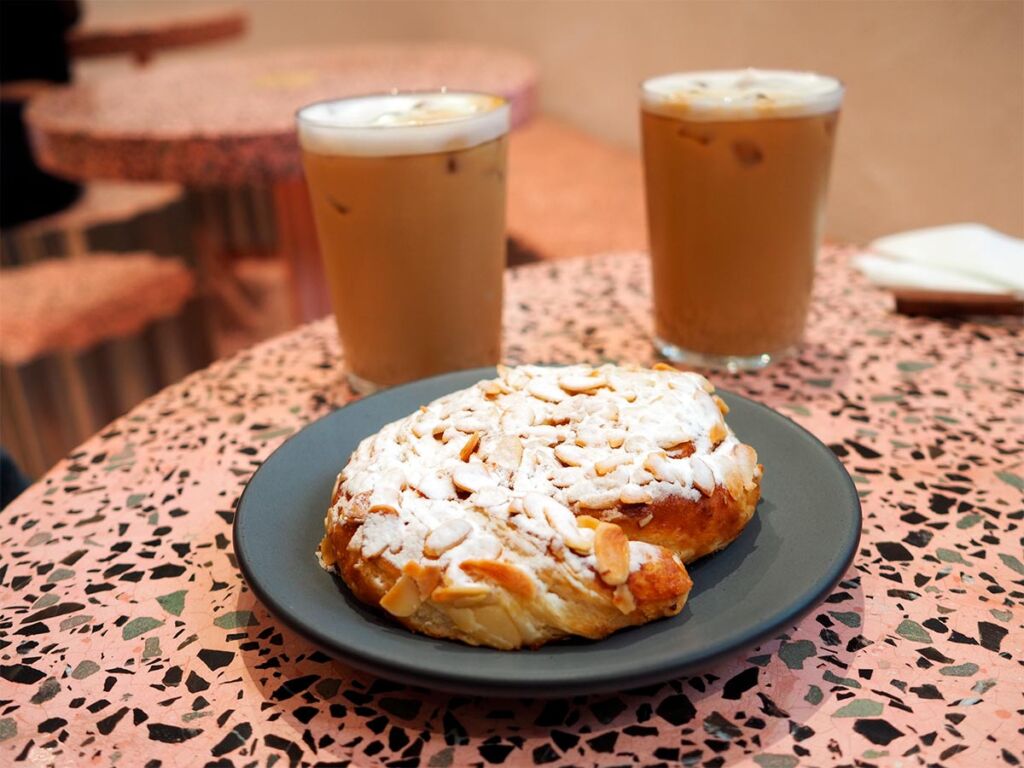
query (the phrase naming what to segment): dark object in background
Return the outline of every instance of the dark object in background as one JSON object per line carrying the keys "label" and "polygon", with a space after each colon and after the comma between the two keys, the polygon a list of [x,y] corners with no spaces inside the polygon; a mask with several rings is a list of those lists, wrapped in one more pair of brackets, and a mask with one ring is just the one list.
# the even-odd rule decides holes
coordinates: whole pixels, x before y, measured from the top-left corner
{"label": "dark object in background", "polygon": [[16,464],[6,451],[0,448],[0,511],[4,508],[29,486],[29,482],[20,471]]}
{"label": "dark object in background", "polygon": [[[0,95],[7,91],[6,84],[17,82],[36,82],[67,83],[70,79],[69,62],[65,35],[80,17],[77,0],[3,0],[0,4],[0,84]],[[24,100],[10,99],[3,95],[0,118],[0,227],[7,228],[60,210],[73,203],[81,190],[78,185],[45,173],[34,163],[23,118]]]}

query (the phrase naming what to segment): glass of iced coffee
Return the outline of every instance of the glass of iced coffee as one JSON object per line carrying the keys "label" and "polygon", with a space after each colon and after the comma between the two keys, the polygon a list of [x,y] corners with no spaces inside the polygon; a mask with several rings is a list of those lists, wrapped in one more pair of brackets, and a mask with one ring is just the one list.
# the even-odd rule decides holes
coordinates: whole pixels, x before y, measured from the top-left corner
{"label": "glass of iced coffee", "polygon": [[681,73],[656,77],[643,82],[641,115],[647,210],[653,281],[656,346],[672,362],[732,370],[759,368],[795,347],[802,339],[821,235],[828,177],[843,89],[839,80],[811,73],[746,69],[742,70]]}
{"label": "glass of iced coffee", "polygon": [[351,383],[360,393],[443,372],[497,363],[500,354],[503,271],[506,251],[505,219],[508,106],[503,98],[477,93],[439,91],[378,94],[316,103],[298,111],[298,132],[322,255]]}

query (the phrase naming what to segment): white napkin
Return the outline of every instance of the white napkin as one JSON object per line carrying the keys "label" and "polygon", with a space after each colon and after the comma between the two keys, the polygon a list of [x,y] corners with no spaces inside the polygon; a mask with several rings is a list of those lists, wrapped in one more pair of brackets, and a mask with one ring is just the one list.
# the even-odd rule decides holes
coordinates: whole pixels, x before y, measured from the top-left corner
{"label": "white napkin", "polygon": [[890,235],[873,241],[869,246],[869,253],[856,257],[855,264],[871,282],[886,288],[912,288],[925,290],[1024,295],[1024,240],[1011,237],[979,224],[956,224]]}

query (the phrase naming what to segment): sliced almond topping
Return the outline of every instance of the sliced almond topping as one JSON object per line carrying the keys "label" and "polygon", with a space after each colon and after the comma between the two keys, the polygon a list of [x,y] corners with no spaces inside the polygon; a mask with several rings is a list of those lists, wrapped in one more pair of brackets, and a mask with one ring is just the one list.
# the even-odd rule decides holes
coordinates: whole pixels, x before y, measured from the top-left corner
{"label": "sliced almond topping", "polygon": [[475,463],[473,464],[460,464],[452,471],[452,481],[456,487],[468,493],[474,493],[481,490],[498,485],[498,481],[481,464]]}
{"label": "sliced almond topping", "polygon": [[478,630],[478,625],[475,619],[475,611],[470,608],[456,608],[449,605],[444,605],[444,611],[458,628],[472,637]]}
{"label": "sliced almond topping", "polygon": [[[362,534],[362,538],[360,552],[362,556],[367,559],[371,559],[381,555],[388,546],[388,539],[382,536],[375,536],[368,540],[365,535],[365,529],[361,529],[358,535]],[[356,541],[354,536],[352,542]]]}
{"label": "sliced almond topping", "polygon": [[696,449],[696,447],[692,441],[686,441],[667,447],[667,453],[670,458],[674,458],[676,459],[688,457],[694,453]]}
{"label": "sliced almond topping", "polygon": [[617,467],[631,461],[631,457],[625,454],[618,454],[605,457],[594,464],[595,473],[599,476],[604,476],[612,472]]}
{"label": "sliced almond topping", "polygon": [[608,444],[610,448],[617,449],[623,445],[626,437],[626,433],[618,430],[612,430],[608,432]]}
{"label": "sliced almond topping", "polygon": [[672,366],[663,362],[657,362],[652,368],[652,370],[659,371],[667,371],[678,372],[678,370]]}
{"label": "sliced almond topping", "polygon": [[547,446],[552,446],[563,441],[564,437],[563,431],[551,425],[544,424],[531,427],[524,431],[524,437],[531,441],[542,443]]}
{"label": "sliced almond topping", "polygon": [[321,542],[320,549],[321,557],[325,566],[329,567],[333,567],[337,560],[333,545],[329,536],[325,535]]}
{"label": "sliced almond topping", "polygon": [[508,391],[507,387],[498,381],[494,380],[479,382],[478,386],[487,398],[494,398]]}
{"label": "sliced almond topping", "polygon": [[636,609],[636,604],[632,593],[626,583],[617,586],[613,594],[612,602],[619,611],[625,615],[627,615]]}
{"label": "sliced almond topping", "polygon": [[414,580],[420,595],[421,599],[427,599],[434,590],[441,582],[443,571],[437,565],[429,564],[425,565],[411,560],[406,562],[402,569],[403,573]]}
{"label": "sliced almond topping", "polygon": [[431,417],[424,417],[416,420],[413,424],[411,429],[414,435],[420,439],[428,435],[435,435],[444,432],[445,424],[441,420]]}
{"label": "sliced almond topping", "polygon": [[523,570],[514,565],[501,561],[473,559],[463,561],[460,565],[461,569],[474,578],[490,581],[519,597],[529,599],[533,597],[536,590],[533,582]]}
{"label": "sliced almond topping", "polygon": [[760,475],[760,468],[757,464],[756,450],[747,445],[741,444],[734,447],[733,454],[736,461],[726,474],[726,486],[734,499],[739,499],[745,489],[748,490],[754,487],[755,479]]}
{"label": "sliced almond topping", "polygon": [[648,525],[653,519],[654,515],[653,513],[649,513],[638,521],[638,527],[642,529]]}
{"label": "sliced almond topping", "polygon": [[562,536],[567,547],[578,555],[584,556],[592,554],[593,550],[594,532],[590,529],[581,527],[577,527],[575,532],[570,536]]}
{"label": "sliced almond topping", "polygon": [[746,486],[759,474],[757,462],[757,454],[754,448],[745,444],[739,444],[733,449],[733,454],[737,461],[739,470],[743,473]]}
{"label": "sliced almond topping", "polygon": [[624,390],[621,394],[624,399],[629,403],[635,402],[637,398],[637,393],[631,390]]}
{"label": "sliced almond topping", "polygon": [[546,521],[559,535],[567,547],[580,554],[589,554],[592,550],[592,543],[591,536],[580,529],[572,512],[556,500],[542,494],[532,493],[525,497],[524,504],[528,515],[542,521]]}
{"label": "sliced almond topping", "polygon": [[368,511],[395,515],[399,513],[401,498],[401,492],[396,488],[385,486],[374,489],[369,499]]}
{"label": "sliced almond topping", "polygon": [[495,560],[499,558],[503,550],[503,545],[494,535],[484,533],[475,537],[473,553],[479,559],[488,559]]}
{"label": "sliced almond topping", "polygon": [[595,530],[601,523],[601,521],[589,515],[578,515],[576,518],[577,525],[581,528]]}
{"label": "sliced almond topping", "polygon": [[598,573],[604,582],[610,586],[616,586],[625,583],[628,578],[630,560],[628,539],[620,527],[611,523],[601,522],[595,531],[594,550]]}
{"label": "sliced almond topping", "polygon": [[475,432],[480,432],[488,429],[488,423],[478,415],[473,413],[468,414],[462,413],[452,423],[457,430],[465,435],[471,435]]}
{"label": "sliced almond topping", "polygon": [[547,379],[535,378],[530,380],[526,388],[529,394],[539,399],[547,402],[556,403],[563,401],[567,397],[564,391],[556,385]]}
{"label": "sliced almond topping", "polygon": [[523,509],[526,515],[535,519],[546,522],[547,518],[546,509],[549,503],[561,506],[552,499],[542,494],[536,493],[529,493],[523,499]]}
{"label": "sliced almond topping", "polygon": [[582,508],[594,510],[610,509],[618,505],[619,499],[619,491],[616,489],[611,489],[604,491],[600,491],[583,495],[578,498],[578,505]]}
{"label": "sliced almond topping", "polygon": [[414,579],[406,575],[402,575],[386,594],[380,599],[380,606],[396,617],[408,617],[415,613],[421,603],[420,593]]}
{"label": "sliced almond topping", "polygon": [[483,584],[455,584],[436,588],[431,595],[431,600],[437,603],[450,605],[460,608],[481,605],[491,598],[493,591],[489,585]]}
{"label": "sliced almond topping", "polygon": [[709,436],[712,444],[716,446],[724,440],[728,435],[723,423],[717,422],[709,429]]}
{"label": "sliced almond topping", "polygon": [[552,558],[558,562],[563,562],[565,559],[565,554],[567,549],[562,540],[558,538],[553,538],[548,543],[548,551]]}
{"label": "sliced almond topping", "polygon": [[449,480],[432,474],[424,474],[415,481],[410,484],[425,497],[436,500],[450,499],[454,497],[454,488]]}
{"label": "sliced almond topping", "polygon": [[338,501],[341,495],[341,488],[342,484],[345,480],[345,473],[343,472],[337,475],[332,491],[331,500],[331,506],[333,507]]}
{"label": "sliced almond topping", "polygon": [[643,467],[653,475],[655,479],[662,480],[670,480],[670,467],[667,457],[662,453],[649,453],[645,459]]}
{"label": "sliced almond topping", "polygon": [[607,386],[608,382],[601,374],[595,375],[590,375],[583,376],[579,375],[569,375],[559,378],[558,383],[561,388],[567,392],[574,394],[581,393],[592,393],[602,387]]}
{"label": "sliced almond topping", "polygon": [[552,471],[551,478],[552,484],[557,488],[566,488],[583,479],[583,470],[578,467],[562,467]]}
{"label": "sliced almond topping", "polygon": [[692,436],[688,430],[683,427],[678,427],[672,431],[665,431],[658,437],[657,441],[658,447],[666,450],[678,447],[692,441]]}
{"label": "sliced almond topping", "polygon": [[460,448],[459,456],[462,461],[467,462],[472,454],[478,446],[480,439],[480,432],[473,432],[466,441],[461,449]]}
{"label": "sliced almond topping", "polygon": [[576,446],[564,443],[555,447],[554,452],[555,457],[563,464],[567,466],[576,467],[582,466],[586,460],[586,454]]}
{"label": "sliced almond topping", "polygon": [[689,459],[693,474],[693,484],[705,495],[710,496],[714,490],[716,485],[714,476],[710,467],[702,460],[698,456],[693,456]]}
{"label": "sliced almond topping", "polygon": [[715,389],[714,385],[706,378],[698,374],[691,373],[692,376],[696,376],[699,380],[699,383],[701,387],[706,393],[710,394],[714,393]]}
{"label": "sliced almond topping", "polygon": [[476,506],[486,509],[487,508],[505,504],[509,501],[509,495],[507,491],[501,488],[495,486],[482,489],[476,493],[473,500]]}
{"label": "sliced almond topping", "polygon": [[722,416],[726,416],[730,411],[729,407],[721,397],[714,394],[712,398],[719,410]]}
{"label": "sliced almond topping", "polygon": [[522,643],[522,636],[506,610],[498,605],[489,605],[477,608],[474,612],[474,617],[479,626],[486,631],[497,646],[504,649],[511,649],[518,648]]}
{"label": "sliced almond topping", "polygon": [[461,543],[473,529],[469,522],[459,518],[455,518],[447,521],[432,530],[427,536],[424,542],[423,552],[427,557],[436,558]]}
{"label": "sliced almond topping", "polygon": [[515,400],[509,406],[502,411],[499,421],[500,426],[503,432],[510,435],[514,435],[524,428],[532,425],[534,420],[534,414],[530,405],[523,401]]}
{"label": "sliced almond topping", "polygon": [[645,504],[653,501],[653,497],[650,491],[641,486],[634,483],[628,483],[621,488],[619,496],[620,501],[624,504]]}
{"label": "sliced almond topping", "polygon": [[511,472],[517,471],[522,461],[523,449],[522,441],[518,437],[505,435],[501,438],[488,456],[488,460],[496,466]]}

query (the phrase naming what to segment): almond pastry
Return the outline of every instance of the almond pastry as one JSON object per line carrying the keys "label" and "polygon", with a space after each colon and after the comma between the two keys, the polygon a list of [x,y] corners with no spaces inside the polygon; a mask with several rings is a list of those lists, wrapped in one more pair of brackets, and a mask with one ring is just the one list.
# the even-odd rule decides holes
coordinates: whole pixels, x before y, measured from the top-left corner
{"label": "almond pastry", "polygon": [[704,377],[663,366],[655,370],[577,365],[565,367],[499,367],[499,377],[441,398],[366,438],[352,455],[336,482],[318,555],[324,568],[338,574],[360,600],[381,608],[412,631],[502,649],[532,647],[573,635],[596,639],[622,628],[679,613],[692,585],[684,564],[728,545],[751,519],[759,497],[762,471],[753,448],[740,442],[723,419],[729,410]]}

